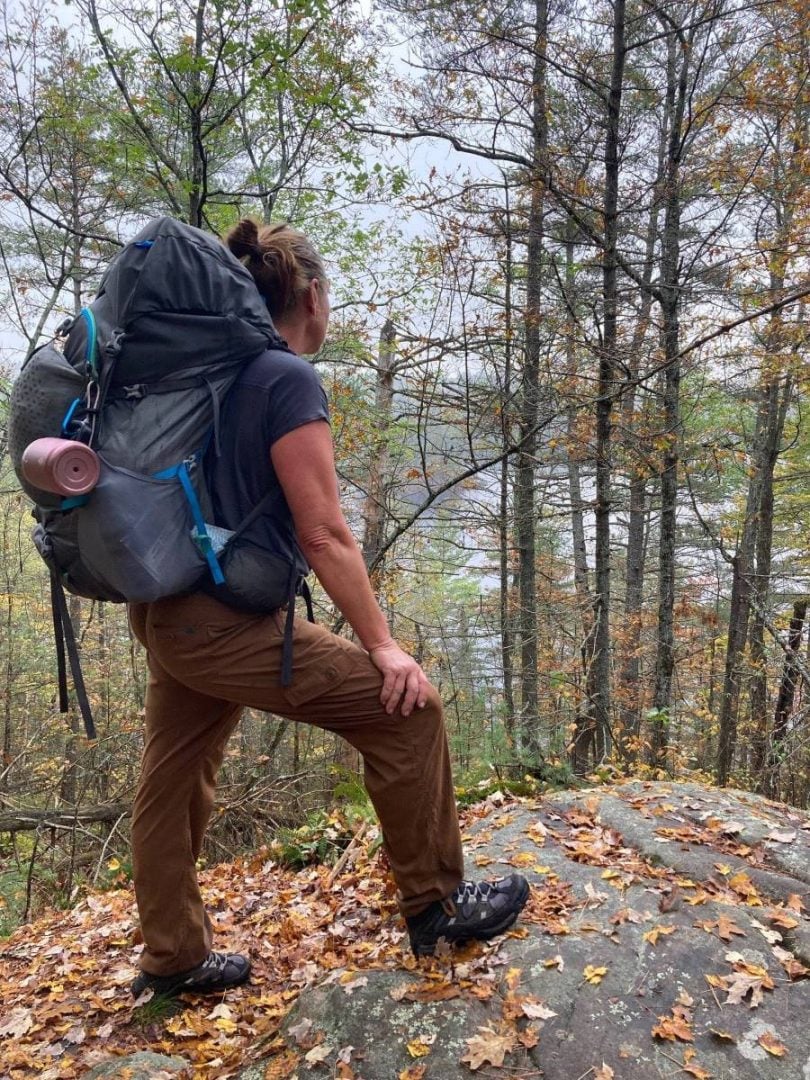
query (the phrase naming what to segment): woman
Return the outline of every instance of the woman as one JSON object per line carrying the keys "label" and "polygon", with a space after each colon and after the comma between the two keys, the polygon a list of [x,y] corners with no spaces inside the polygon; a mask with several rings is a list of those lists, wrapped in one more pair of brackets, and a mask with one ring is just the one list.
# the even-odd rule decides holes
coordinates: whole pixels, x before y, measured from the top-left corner
{"label": "woman", "polygon": [[314,368],[300,356],[317,352],[325,338],[330,310],[327,278],[320,258],[304,235],[285,225],[262,226],[245,219],[229,235],[225,243],[250,271],[286,346],[269,350],[245,366],[225,405],[220,424],[221,452],[211,475],[217,523],[234,529],[269,491],[277,494],[272,511],[256,522],[250,541],[271,549],[292,542],[356,633],[360,646],[297,618],[293,624],[292,681],[281,686],[284,627],[280,612],[249,615],[203,592],[130,607],[133,630],[147,649],[150,674],[146,706],[146,742],[132,825],[134,880],[145,947],[132,993],[217,992],[246,981],[251,969],[247,957],[212,951],[212,927],[201,900],[195,869],[214,799],[215,779],[227,741],[246,705],[341,734],[363,755],[365,784],[379,817],[413,951],[430,955],[440,937],[452,941],[492,937],[512,924],[528,898],[528,884],[520,875],[479,885],[462,880],[463,862],[441,702],[418,663],[397,645],[374,596],[361,554],[340,509],[326,399]]}

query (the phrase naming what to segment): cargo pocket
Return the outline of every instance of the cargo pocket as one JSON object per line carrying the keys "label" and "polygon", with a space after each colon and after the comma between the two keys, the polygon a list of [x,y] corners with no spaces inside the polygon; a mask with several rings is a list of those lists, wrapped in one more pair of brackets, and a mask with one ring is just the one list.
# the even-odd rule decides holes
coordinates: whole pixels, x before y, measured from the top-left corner
{"label": "cargo pocket", "polygon": [[[328,633],[319,627],[298,623],[298,629],[293,642],[293,674],[291,684],[283,689],[284,695],[291,706],[298,707],[307,704],[341,686],[356,666],[358,654],[361,658],[364,653],[351,643]],[[314,637],[313,631],[317,632],[318,638]]]}

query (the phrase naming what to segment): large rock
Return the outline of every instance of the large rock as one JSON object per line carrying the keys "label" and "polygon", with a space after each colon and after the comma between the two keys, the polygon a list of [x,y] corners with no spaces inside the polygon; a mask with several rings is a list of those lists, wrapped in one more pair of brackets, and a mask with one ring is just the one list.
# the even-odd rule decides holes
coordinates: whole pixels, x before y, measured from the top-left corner
{"label": "large rock", "polygon": [[270,1062],[242,1073],[243,1078],[335,1076],[358,1080],[452,1080],[473,1075],[548,1080],[644,1080],[665,1077],[810,1080],[810,937],[802,903],[810,905],[810,820],[806,815],[746,794],[685,784],[632,783],[580,793],[559,793],[535,803],[491,803],[466,836],[469,872],[500,874],[519,866],[533,884],[533,898],[515,932],[486,949],[477,946],[400,970],[345,972],[303,993],[284,1028],[285,1044]]}

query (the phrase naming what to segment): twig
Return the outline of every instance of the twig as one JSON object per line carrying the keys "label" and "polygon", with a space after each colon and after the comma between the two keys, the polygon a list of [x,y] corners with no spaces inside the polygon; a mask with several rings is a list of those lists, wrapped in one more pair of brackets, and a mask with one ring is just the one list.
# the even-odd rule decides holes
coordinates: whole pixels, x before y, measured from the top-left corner
{"label": "twig", "polygon": [[355,833],[352,839],[341,857],[329,873],[325,884],[324,889],[330,889],[337,877],[346,865],[358,846],[368,828],[368,823],[363,821]]}

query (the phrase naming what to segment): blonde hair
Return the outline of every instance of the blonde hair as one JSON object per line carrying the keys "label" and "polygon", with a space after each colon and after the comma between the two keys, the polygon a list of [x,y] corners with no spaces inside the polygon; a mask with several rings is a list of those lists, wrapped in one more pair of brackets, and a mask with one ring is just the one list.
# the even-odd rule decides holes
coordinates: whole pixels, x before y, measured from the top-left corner
{"label": "blonde hair", "polygon": [[244,218],[226,235],[225,244],[251,273],[272,317],[276,318],[293,310],[301,296],[307,291],[312,280],[317,279],[325,283],[327,279],[322,260],[306,236],[286,223],[261,225],[249,218]]}

